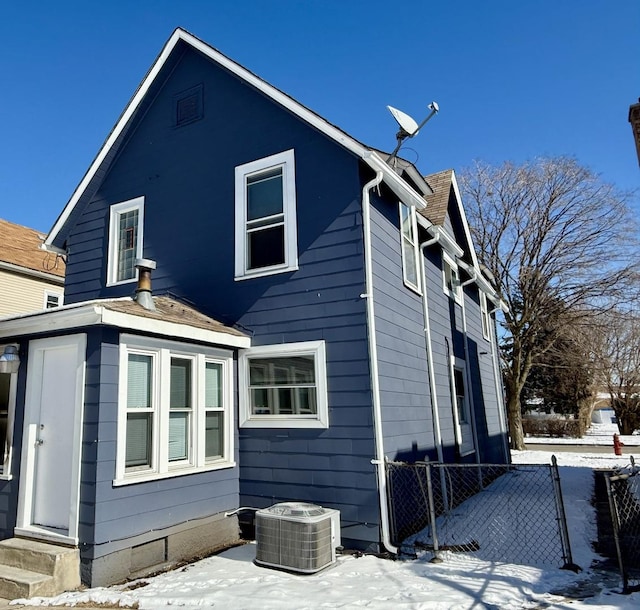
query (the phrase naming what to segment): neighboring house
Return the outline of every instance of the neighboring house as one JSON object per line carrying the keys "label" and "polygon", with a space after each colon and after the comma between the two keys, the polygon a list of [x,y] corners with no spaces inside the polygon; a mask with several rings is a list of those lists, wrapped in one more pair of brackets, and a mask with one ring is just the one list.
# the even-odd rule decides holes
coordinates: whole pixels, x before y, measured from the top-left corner
{"label": "neighboring house", "polygon": [[45,240],[48,251],[68,256],[64,308],[0,322],[0,341],[17,347],[22,364],[12,380],[10,455],[0,486],[0,524],[4,537],[28,536],[80,547],[83,582],[94,585],[117,581],[144,570],[232,543],[238,538],[238,508],[265,507],[286,499],[310,502],[340,510],[343,545],[356,549],[391,550],[384,460],[430,460],[503,463],[509,460],[495,338],[494,311],[501,303],[478,267],[453,171],[423,177],[413,165],[369,148],[180,28],[169,39]]}
{"label": "neighboring house", "polygon": [[41,310],[62,305],[63,300],[65,267],[64,260],[61,256],[44,251],[41,247],[45,237],[34,230],[0,219],[0,317]]}
{"label": "neighboring house", "polygon": [[632,104],[629,109],[628,119],[631,125],[639,163],[640,165],[640,97],[638,103]]}

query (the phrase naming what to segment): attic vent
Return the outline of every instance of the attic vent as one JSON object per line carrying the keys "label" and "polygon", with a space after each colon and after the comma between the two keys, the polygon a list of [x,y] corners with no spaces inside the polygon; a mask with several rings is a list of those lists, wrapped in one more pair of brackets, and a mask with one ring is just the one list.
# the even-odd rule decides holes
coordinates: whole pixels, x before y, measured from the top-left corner
{"label": "attic vent", "polygon": [[203,86],[201,84],[180,93],[175,96],[175,125],[179,127],[185,125],[203,118]]}

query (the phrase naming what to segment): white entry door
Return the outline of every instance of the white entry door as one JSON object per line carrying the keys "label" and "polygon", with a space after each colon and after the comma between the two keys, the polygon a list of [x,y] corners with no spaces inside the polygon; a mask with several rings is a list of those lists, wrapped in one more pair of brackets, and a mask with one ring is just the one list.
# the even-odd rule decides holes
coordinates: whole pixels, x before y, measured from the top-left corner
{"label": "white entry door", "polygon": [[16,533],[77,544],[81,443],[86,336],[82,334],[30,341],[29,348],[19,501]]}

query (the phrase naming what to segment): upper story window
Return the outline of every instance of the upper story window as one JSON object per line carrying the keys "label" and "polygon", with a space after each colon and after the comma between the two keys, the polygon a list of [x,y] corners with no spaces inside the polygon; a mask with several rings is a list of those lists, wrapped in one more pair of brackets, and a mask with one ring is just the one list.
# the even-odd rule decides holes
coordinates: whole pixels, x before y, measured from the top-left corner
{"label": "upper story window", "polygon": [[123,283],[135,281],[137,276],[135,265],[135,260],[143,256],[143,231],[144,197],[140,197],[113,205],[110,209],[109,242],[107,273],[107,285]]}
{"label": "upper story window", "polygon": [[124,484],[233,466],[232,353],[225,350],[204,348],[135,337],[126,337],[120,347],[120,387],[116,484]]}
{"label": "upper story window", "polygon": [[328,428],[328,409],[326,383],[325,341],[318,341],[255,347],[241,353],[239,361],[240,407],[240,424],[244,427]]}
{"label": "upper story window", "polygon": [[235,172],[235,236],[236,242],[235,265],[235,279],[242,279],[289,271],[297,269],[297,237],[294,150],[290,150],[236,167]]}
{"label": "upper story window", "polygon": [[420,292],[420,275],[419,254],[417,234],[417,225],[415,212],[415,208],[407,206],[401,202],[399,204],[402,250],[403,278],[405,285],[417,292]]}
{"label": "upper story window", "polygon": [[479,291],[480,305],[481,319],[482,331],[483,337],[488,340],[490,339],[491,328],[491,324],[486,295],[482,290]]}
{"label": "upper story window", "polygon": [[454,259],[445,252],[443,250],[443,287],[445,292],[458,303],[462,303],[462,291],[458,266]]}
{"label": "upper story window", "polygon": [[54,308],[58,307],[62,305],[62,300],[63,296],[62,293],[54,292],[46,290],[45,293],[44,303],[45,309]]}

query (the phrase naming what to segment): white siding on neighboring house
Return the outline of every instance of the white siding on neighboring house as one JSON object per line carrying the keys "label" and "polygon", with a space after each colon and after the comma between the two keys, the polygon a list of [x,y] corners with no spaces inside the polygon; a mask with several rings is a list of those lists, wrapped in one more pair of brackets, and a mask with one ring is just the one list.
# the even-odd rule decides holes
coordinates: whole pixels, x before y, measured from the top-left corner
{"label": "white siding on neighboring house", "polygon": [[48,294],[59,295],[59,305],[63,303],[63,287],[59,282],[55,283],[38,278],[20,274],[0,268],[0,318],[2,317],[45,309]]}

